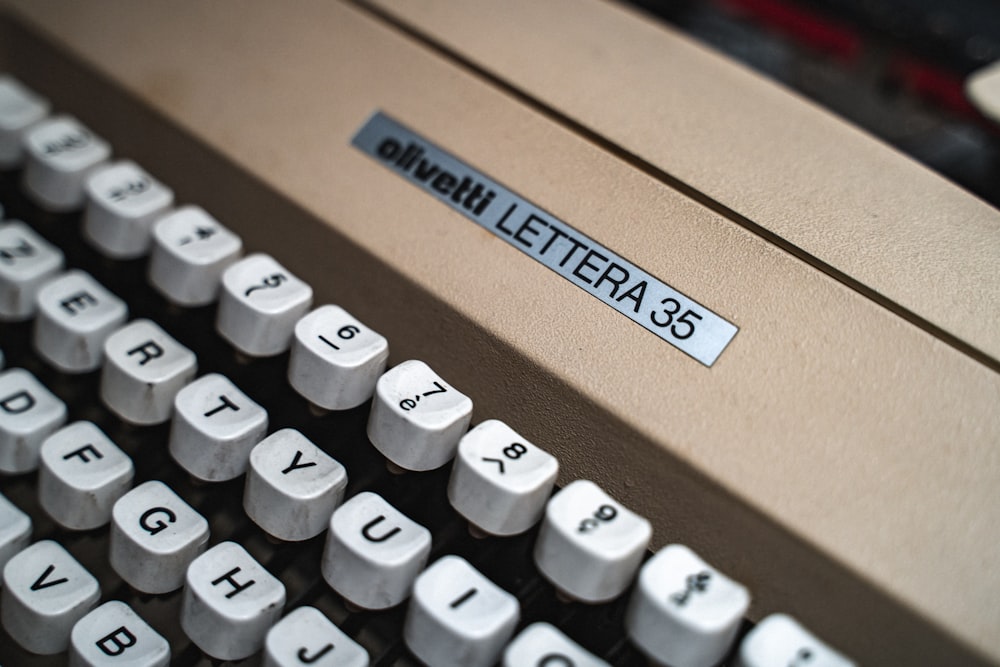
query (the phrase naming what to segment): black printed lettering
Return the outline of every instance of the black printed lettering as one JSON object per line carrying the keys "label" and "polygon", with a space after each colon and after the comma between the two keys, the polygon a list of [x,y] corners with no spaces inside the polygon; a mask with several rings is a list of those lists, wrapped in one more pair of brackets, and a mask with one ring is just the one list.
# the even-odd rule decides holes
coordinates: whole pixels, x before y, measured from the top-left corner
{"label": "black printed lettering", "polygon": [[229,600],[257,583],[252,579],[244,583],[238,583],[234,577],[241,571],[241,567],[236,567],[225,574],[212,581],[211,585],[216,586],[225,581],[233,588],[225,597]]}
{"label": "black printed lettering", "polygon": [[443,195],[447,195],[451,193],[452,188],[459,182],[455,176],[447,172],[442,172],[434,179],[431,185],[433,189]]}
{"label": "black printed lettering", "polygon": [[[138,523],[140,527],[152,536],[168,528],[168,524],[176,523],[177,518],[174,512],[168,508],[164,507],[155,507],[146,511],[141,515]],[[165,521],[158,517],[152,524],[149,519],[158,515],[165,517]]]}
{"label": "black printed lettering", "polygon": [[305,646],[299,649],[296,655],[299,661],[304,664],[311,664],[321,659],[331,651],[335,649],[333,643],[328,643],[316,653],[309,655]]}
{"label": "black printed lettering", "polygon": [[287,475],[290,471],[311,467],[317,465],[316,462],[307,462],[299,465],[299,462],[304,454],[300,451],[296,451],[296,452],[290,465],[286,468],[282,470],[282,474]]}
{"label": "black printed lettering", "polygon": [[605,263],[609,259],[595,250],[590,249],[581,261],[573,271],[573,275],[588,284],[592,284],[593,280],[582,273],[585,268],[596,271],[601,267],[590,262],[591,259],[596,258]]}
{"label": "black printed lettering", "polygon": [[134,348],[127,351],[127,356],[140,355],[139,365],[143,366],[150,361],[162,357],[164,353],[164,349],[153,340],[149,340]]}
{"label": "black printed lettering", "polygon": [[477,589],[473,587],[468,590],[460,596],[453,601],[449,605],[452,609],[456,609],[473,597],[478,593]]}
{"label": "black printed lettering", "polygon": [[[611,290],[609,294],[609,298],[614,298],[617,294],[618,290],[627,282],[630,276],[629,271],[612,261],[605,269],[601,276],[597,279],[593,286],[596,292],[605,281],[611,283]],[[612,277],[612,272],[618,272],[617,277]]]}
{"label": "black printed lettering", "polygon": [[533,247],[532,239],[525,238],[524,234],[528,233],[534,236],[539,236],[542,231],[538,228],[530,226],[533,223],[540,223],[542,227],[548,227],[548,225],[543,219],[531,213],[524,221],[514,235],[514,239],[523,245],[529,248]]}
{"label": "black printed lettering", "polygon": [[384,515],[380,515],[368,523],[363,527],[361,533],[364,538],[371,542],[378,543],[385,542],[401,531],[400,527],[394,527],[380,535],[375,535],[372,529],[385,520]]}
{"label": "black printed lettering", "polygon": [[68,578],[62,578],[46,581],[49,576],[55,569],[55,565],[49,564],[45,570],[41,575],[30,587],[30,591],[38,591],[68,582]]}
{"label": "black printed lettering", "polygon": [[83,310],[89,307],[97,305],[98,301],[93,295],[86,291],[82,291],[68,297],[60,302],[60,306],[72,316],[76,315]]}
{"label": "black printed lettering", "polygon": [[240,407],[234,403],[225,395],[220,395],[219,399],[221,403],[220,405],[208,411],[203,414],[204,417],[210,417],[222,411],[223,410],[230,409],[234,411],[239,411]]}
{"label": "black printed lettering", "polygon": [[88,443],[78,449],[68,453],[63,456],[63,460],[68,460],[73,457],[79,457],[83,463],[88,463],[92,460],[88,456],[88,451],[96,459],[100,459],[104,457],[93,445]]}
{"label": "black printed lettering", "polygon": [[96,642],[96,646],[105,654],[111,657],[121,655],[128,648],[134,646],[138,639],[125,626],[121,626],[111,633],[103,637]]}
{"label": "black printed lettering", "polygon": [[36,405],[36,400],[27,390],[21,390],[10,395],[0,400],[0,408],[9,414],[20,414],[28,411]]}

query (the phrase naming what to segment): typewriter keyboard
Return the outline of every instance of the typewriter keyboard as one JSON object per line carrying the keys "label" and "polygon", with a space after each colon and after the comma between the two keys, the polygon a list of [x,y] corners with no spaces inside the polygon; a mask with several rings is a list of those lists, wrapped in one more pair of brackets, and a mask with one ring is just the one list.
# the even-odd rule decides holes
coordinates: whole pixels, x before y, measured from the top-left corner
{"label": "typewriter keyboard", "polygon": [[684,667],[850,664],[787,616],[772,616],[753,627],[745,620],[751,593],[680,544],[649,554],[650,523],[584,479],[556,489],[558,461],[509,425],[472,412],[474,401],[420,360],[390,360],[391,342],[336,305],[314,303],[311,287],[295,277],[295,259],[247,251],[236,234],[201,208],[176,202],[170,188],[135,164],[117,159],[128,148],[109,145],[68,115],[50,115],[46,102],[10,77],[0,77],[0,196],[4,221],[0,227],[0,595],[0,665],[204,665],[225,662],[272,665],[394,665],[571,667],[662,664]]}

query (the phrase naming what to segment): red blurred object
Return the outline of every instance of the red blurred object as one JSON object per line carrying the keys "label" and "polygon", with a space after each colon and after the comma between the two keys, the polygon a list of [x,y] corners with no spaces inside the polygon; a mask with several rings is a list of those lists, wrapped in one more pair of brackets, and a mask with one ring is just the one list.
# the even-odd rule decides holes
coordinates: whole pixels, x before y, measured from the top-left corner
{"label": "red blurred object", "polygon": [[760,22],[768,25],[809,47],[849,61],[854,59],[861,53],[863,40],[851,26],[819,16],[809,11],[778,0],[716,0],[719,5],[731,11],[749,14]]}

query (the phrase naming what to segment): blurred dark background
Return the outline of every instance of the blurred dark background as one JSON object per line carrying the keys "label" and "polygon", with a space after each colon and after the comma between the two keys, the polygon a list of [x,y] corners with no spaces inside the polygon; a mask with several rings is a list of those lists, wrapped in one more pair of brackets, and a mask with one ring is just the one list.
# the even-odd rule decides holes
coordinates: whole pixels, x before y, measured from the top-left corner
{"label": "blurred dark background", "polygon": [[634,5],[812,99],[896,147],[1000,208],[1000,126],[980,114],[964,95],[967,76],[1000,58],[1000,0],[629,0]]}

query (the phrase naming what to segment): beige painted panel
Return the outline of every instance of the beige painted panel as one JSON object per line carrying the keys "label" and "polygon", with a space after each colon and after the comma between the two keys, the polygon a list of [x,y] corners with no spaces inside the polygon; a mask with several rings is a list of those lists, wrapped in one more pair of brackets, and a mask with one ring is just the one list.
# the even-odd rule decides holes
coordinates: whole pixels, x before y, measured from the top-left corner
{"label": "beige painted panel", "polygon": [[[657,546],[675,540],[691,544],[754,590],[756,617],[773,609],[791,610],[854,656],[888,664],[969,661],[965,646],[999,662],[1000,526],[996,490],[1000,477],[1000,375],[757,235],[701,206],[435,55],[363,11],[327,2],[278,4],[194,3],[181,13],[173,2],[34,2],[19,7],[100,72],[217,152],[209,155],[144,110],[134,126],[114,122],[128,107],[113,94],[90,95],[85,85],[105,85],[38,54],[9,49],[4,60],[177,187],[179,193],[222,212],[254,248],[270,250],[313,284],[321,299],[336,299],[389,336],[394,362],[420,355],[476,400],[475,420],[499,416],[560,456],[567,479],[591,476],[655,522]],[[347,144],[375,108],[388,111],[425,136],[742,327],[713,369],[703,367],[411,186]],[[280,202],[247,186],[247,174],[290,199]]]}
{"label": "beige painted panel", "polygon": [[1000,253],[1000,213],[838,119],[667,28],[638,20],[638,15],[602,0],[509,1],[369,0],[503,80],[780,237],[901,308],[1000,362],[1000,273],[995,269]]}

